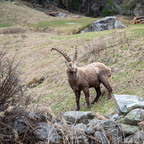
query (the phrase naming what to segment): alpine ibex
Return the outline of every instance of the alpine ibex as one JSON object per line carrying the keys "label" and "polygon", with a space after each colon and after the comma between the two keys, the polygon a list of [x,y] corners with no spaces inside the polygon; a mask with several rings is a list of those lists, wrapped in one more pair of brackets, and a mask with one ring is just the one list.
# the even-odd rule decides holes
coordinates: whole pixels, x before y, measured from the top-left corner
{"label": "alpine ibex", "polygon": [[102,63],[98,62],[92,63],[82,67],[77,67],[76,63],[77,61],[77,47],[75,47],[75,53],[73,59],[72,59],[62,50],[58,48],[52,48],[51,51],[54,50],[58,52],[66,59],[67,73],[68,81],[70,86],[73,90],[75,94],[76,98],[77,108],[77,110],[80,110],[80,105],[79,101],[80,99],[81,91],[83,91],[85,95],[85,99],[87,103],[87,108],[90,108],[89,97],[89,88],[90,88],[94,87],[97,93],[97,95],[93,101],[92,104],[93,104],[98,101],[99,98],[101,94],[100,86],[101,82],[107,89],[109,93],[108,98],[108,100],[111,99],[112,89],[110,85],[109,84],[108,79],[111,75],[111,70],[107,66]]}

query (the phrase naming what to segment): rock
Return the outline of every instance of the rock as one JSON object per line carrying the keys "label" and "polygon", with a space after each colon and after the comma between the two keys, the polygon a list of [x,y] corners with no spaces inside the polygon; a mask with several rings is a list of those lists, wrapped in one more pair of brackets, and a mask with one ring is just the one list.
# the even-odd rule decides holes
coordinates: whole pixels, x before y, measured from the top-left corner
{"label": "rock", "polygon": [[122,142],[122,131],[120,130],[118,125],[115,121],[111,120],[107,120],[101,123],[102,127],[102,129],[106,130],[105,131],[105,135],[108,137],[111,137],[113,142],[116,144],[121,144]]}
{"label": "rock", "polygon": [[88,128],[95,130],[96,130],[100,131],[102,127],[101,124],[103,121],[104,120],[94,119],[90,121],[87,126],[88,126]]}
{"label": "rock", "polygon": [[[110,143],[107,138],[102,132],[96,131],[94,135],[94,136],[96,140],[95,139],[96,144],[100,144],[98,143],[102,144],[100,143],[105,144],[110,144]],[[97,140],[98,140],[98,141],[97,142]]]}
{"label": "rock", "polygon": [[92,127],[88,127],[86,131],[86,134],[89,135],[93,135],[95,131]]}
{"label": "rock", "polygon": [[106,114],[106,117],[109,119],[111,119],[111,116],[108,114]]}
{"label": "rock", "polygon": [[27,129],[28,123],[22,115],[19,119],[18,117],[14,122],[14,128],[18,133],[20,135],[26,134],[25,133]]}
{"label": "rock", "polygon": [[133,110],[131,109],[140,108],[144,108],[144,102],[139,102],[131,104],[130,104],[126,106],[126,109],[129,111]]}
{"label": "rock", "polygon": [[44,14],[49,15],[55,17],[59,15],[59,12],[55,12],[54,11],[50,12],[47,12]]}
{"label": "rock", "polygon": [[61,13],[60,13],[56,16],[61,17],[67,17],[67,14]]}
{"label": "rock", "polygon": [[72,143],[84,144],[87,143],[87,139],[85,135],[85,134],[87,130],[87,126],[85,124],[81,123],[80,124],[76,124],[73,128],[73,130],[70,135],[72,136],[70,138]]}
{"label": "rock", "polygon": [[44,122],[40,123],[39,123],[35,130],[34,135],[35,135],[35,139],[39,140],[40,141],[48,141],[49,143],[56,144],[60,143],[60,138],[61,140],[60,134],[59,136],[55,128],[51,125],[47,125],[47,123],[42,123]]}
{"label": "rock", "polygon": [[106,17],[100,20],[98,20],[93,23],[87,28],[81,31],[81,33],[90,32],[99,31],[108,30],[120,28],[125,28],[125,26],[120,22],[115,18],[117,17],[111,16],[107,17]]}
{"label": "rock", "polygon": [[140,102],[144,101],[142,100],[144,99],[137,97],[139,96],[131,95],[120,95],[114,94],[114,106],[115,112],[119,114],[119,115],[128,113],[129,112],[127,108],[126,108],[128,105]]}
{"label": "rock", "polygon": [[71,133],[70,141],[71,139],[71,143],[78,144],[86,144],[88,140],[87,139],[84,135],[80,135],[78,132],[77,134],[73,134],[73,136]]}
{"label": "rock", "polygon": [[77,133],[79,131],[84,133],[88,135],[93,135],[94,133],[94,129],[90,127],[88,129],[87,126],[85,124],[81,123],[79,124],[77,124],[73,127],[75,131],[76,129]]}
{"label": "rock", "polygon": [[111,120],[105,120],[107,121],[103,121],[101,124],[104,129],[114,128],[117,127],[117,123],[115,121]]}
{"label": "rock", "polygon": [[34,112],[29,112],[27,117],[32,120],[36,120],[34,121],[39,120],[40,120],[40,117]]}
{"label": "rock", "polygon": [[125,138],[124,140],[124,144],[143,144],[144,140],[144,132],[138,132],[140,131],[136,132],[136,134],[132,136],[132,135]]}
{"label": "rock", "polygon": [[122,123],[130,125],[138,125],[139,122],[143,121],[144,115],[144,109],[137,109],[139,108],[135,109],[129,112],[121,121]]}
{"label": "rock", "polygon": [[135,134],[139,129],[139,127],[138,126],[134,126],[123,124],[121,124],[121,129],[125,136],[132,135],[130,134]]}
{"label": "rock", "polygon": [[69,123],[73,123],[72,124],[76,123],[80,123],[87,124],[89,121],[90,120],[94,118],[94,114],[92,112],[88,111],[84,112],[86,111],[67,111],[69,112],[65,112],[64,115],[65,120]]}
{"label": "rock", "polygon": [[81,123],[80,124],[76,124],[73,128],[74,128],[74,130],[83,132],[84,133],[88,132],[87,131],[87,126],[85,124]]}
{"label": "rock", "polygon": [[116,115],[113,115],[111,119],[116,120],[120,120],[120,116],[118,114],[114,114]]}

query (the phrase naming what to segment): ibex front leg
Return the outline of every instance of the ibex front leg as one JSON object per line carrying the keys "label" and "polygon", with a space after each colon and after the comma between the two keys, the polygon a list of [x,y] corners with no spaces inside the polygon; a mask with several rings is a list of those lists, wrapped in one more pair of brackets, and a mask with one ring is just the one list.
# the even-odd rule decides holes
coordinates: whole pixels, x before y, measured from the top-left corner
{"label": "ibex front leg", "polygon": [[75,93],[76,98],[77,108],[76,110],[79,111],[80,109],[80,105],[79,101],[80,99],[81,91],[74,91]]}
{"label": "ibex front leg", "polygon": [[83,91],[85,95],[85,99],[87,103],[87,108],[90,108],[89,97],[89,90],[90,89],[86,88],[84,89],[83,90]]}

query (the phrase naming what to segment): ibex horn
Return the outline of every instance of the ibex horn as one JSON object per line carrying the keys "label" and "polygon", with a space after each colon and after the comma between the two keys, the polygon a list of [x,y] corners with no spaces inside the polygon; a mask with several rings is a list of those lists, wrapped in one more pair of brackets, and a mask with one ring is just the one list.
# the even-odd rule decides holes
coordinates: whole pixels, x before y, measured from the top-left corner
{"label": "ibex horn", "polygon": [[73,59],[73,60],[77,60],[77,46],[73,46],[75,47],[75,53]]}
{"label": "ibex horn", "polygon": [[62,55],[63,55],[63,56],[69,63],[71,60],[71,58],[62,50],[58,48],[54,47],[50,50],[53,51],[51,50],[56,50],[58,52]]}

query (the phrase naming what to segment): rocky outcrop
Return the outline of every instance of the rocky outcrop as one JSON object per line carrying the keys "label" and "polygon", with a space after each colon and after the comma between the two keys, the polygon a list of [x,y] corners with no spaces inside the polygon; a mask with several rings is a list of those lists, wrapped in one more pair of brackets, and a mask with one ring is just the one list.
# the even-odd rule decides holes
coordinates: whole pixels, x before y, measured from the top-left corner
{"label": "rocky outcrop", "polygon": [[139,96],[129,95],[120,95],[114,94],[114,106],[115,106],[114,108],[115,112],[119,114],[119,115],[128,113],[129,111],[137,107],[143,106],[142,103],[144,103],[142,98],[138,97]]}
{"label": "rocky outcrop", "polygon": [[106,17],[102,19],[98,20],[94,22],[87,28],[81,31],[81,33],[90,32],[99,31],[108,30],[121,28],[125,28],[125,26],[120,22],[115,18],[117,17],[111,16],[110,17]]}

